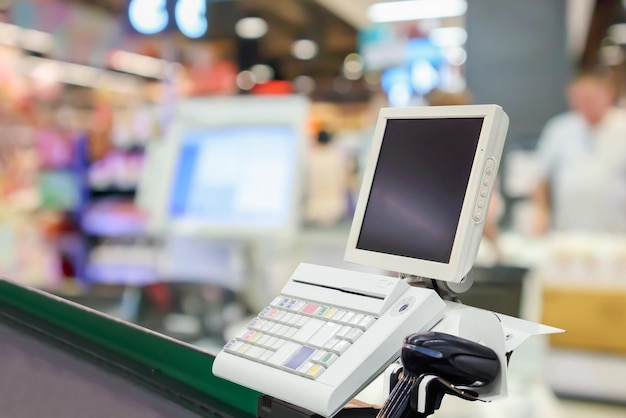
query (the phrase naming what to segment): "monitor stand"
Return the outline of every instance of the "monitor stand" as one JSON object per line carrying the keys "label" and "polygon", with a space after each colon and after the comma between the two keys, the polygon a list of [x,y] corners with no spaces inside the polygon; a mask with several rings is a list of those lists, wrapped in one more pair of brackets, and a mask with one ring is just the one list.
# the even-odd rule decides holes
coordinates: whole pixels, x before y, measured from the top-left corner
{"label": "monitor stand", "polygon": [[474,282],[474,277],[473,270],[470,270],[467,275],[463,277],[459,283],[450,282],[401,273],[398,276],[412,286],[432,289],[444,300],[458,302],[458,295],[466,292],[470,289]]}

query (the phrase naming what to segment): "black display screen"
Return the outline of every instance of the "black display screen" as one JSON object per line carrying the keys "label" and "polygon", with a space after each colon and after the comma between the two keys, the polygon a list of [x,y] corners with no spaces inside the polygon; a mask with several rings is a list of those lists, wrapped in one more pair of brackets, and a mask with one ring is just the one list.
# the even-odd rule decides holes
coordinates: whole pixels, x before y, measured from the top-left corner
{"label": "black display screen", "polygon": [[449,262],[467,186],[484,118],[434,118],[430,119],[388,119],[357,245],[358,249],[444,263]]}

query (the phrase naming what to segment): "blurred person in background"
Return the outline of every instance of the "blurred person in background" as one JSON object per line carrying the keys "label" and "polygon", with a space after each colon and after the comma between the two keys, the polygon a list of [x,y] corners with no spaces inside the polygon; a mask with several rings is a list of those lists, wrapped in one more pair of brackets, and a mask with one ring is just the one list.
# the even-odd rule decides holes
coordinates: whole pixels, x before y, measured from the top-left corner
{"label": "blurred person in background", "polygon": [[540,172],[540,179],[531,199],[535,210],[533,232],[539,236],[551,230],[566,232],[626,232],[626,204],[622,195],[626,190],[626,110],[616,108],[616,92],[611,81],[604,73],[593,72],[580,74],[570,84],[567,95],[570,111],[552,118],[543,129],[537,148],[537,154]]}
{"label": "blurred person in background", "polygon": [[326,130],[322,129],[316,135],[316,140],[309,153],[308,164],[308,171],[307,198],[305,206],[305,220],[312,224],[323,227],[330,227],[336,224],[348,214],[348,198],[350,179],[350,166],[341,152],[333,143],[333,135]]}

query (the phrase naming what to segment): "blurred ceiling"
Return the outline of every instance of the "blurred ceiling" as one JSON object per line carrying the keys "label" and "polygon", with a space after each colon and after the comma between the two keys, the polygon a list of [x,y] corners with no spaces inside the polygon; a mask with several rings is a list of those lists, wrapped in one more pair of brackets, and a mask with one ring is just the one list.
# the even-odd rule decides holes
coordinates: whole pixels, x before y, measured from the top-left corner
{"label": "blurred ceiling", "polygon": [[[355,26],[365,14],[365,5],[374,0],[352,0],[348,1],[322,0],[210,0],[209,5],[209,33],[201,41],[230,39],[235,43],[235,49],[239,49],[239,63],[243,70],[253,63],[264,63],[272,65],[280,78],[291,80],[300,75],[311,76],[317,82],[316,93],[332,100],[365,100],[369,94],[361,81],[349,82],[351,86],[348,92],[344,91],[340,97],[335,97],[333,84],[340,73],[345,56],[357,50],[357,30]],[[238,39],[234,31],[235,23],[244,16],[259,16],[268,22],[268,31],[261,39],[252,41]],[[299,39],[311,39],[319,45],[319,54],[311,60],[296,59],[291,52],[293,42]],[[102,8],[124,19],[128,5],[128,0],[68,0]],[[362,16],[356,11],[363,10]]]}
{"label": "blurred ceiling", "polygon": [[[316,93],[321,99],[359,101],[368,98],[368,91],[362,80],[346,82],[351,86],[340,94],[335,93],[337,80],[341,73],[342,64],[347,55],[357,50],[357,31],[370,24],[366,9],[373,3],[391,0],[206,0],[209,7],[209,33],[200,41],[223,40],[231,41],[241,69],[246,69],[256,63],[270,64],[274,67],[279,78],[291,80],[300,75],[311,76],[316,82]],[[576,57],[582,55],[582,66],[590,66],[595,62],[601,41],[617,10],[623,11],[622,0],[565,0],[568,6],[569,45]],[[259,16],[268,22],[268,32],[260,40],[250,41],[238,39],[234,30],[236,21],[245,16]],[[314,40],[319,46],[319,54],[311,60],[303,60],[293,57],[291,50],[293,41],[304,38]],[[87,4],[106,10],[124,19],[130,0],[65,0]],[[197,40],[186,40],[182,35],[178,37],[182,43],[197,43]],[[453,21],[448,24],[459,25],[463,22]],[[174,0],[167,0],[169,5]]]}

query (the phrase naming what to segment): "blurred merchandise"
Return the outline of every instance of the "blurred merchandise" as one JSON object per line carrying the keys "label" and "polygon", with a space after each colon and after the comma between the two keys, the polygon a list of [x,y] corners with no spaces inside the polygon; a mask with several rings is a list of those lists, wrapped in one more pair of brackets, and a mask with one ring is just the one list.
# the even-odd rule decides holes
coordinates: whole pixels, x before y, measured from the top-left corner
{"label": "blurred merchandise", "polygon": [[143,234],[145,230],[145,215],[130,201],[117,198],[109,198],[101,200],[90,205],[84,213],[82,217],[82,229],[88,234],[105,237],[120,236],[135,236]]}
{"label": "blurred merchandise", "polygon": [[543,289],[543,309],[542,320],[559,327],[565,327],[567,333],[551,336],[550,340],[553,347],[605,352],[626,355],[626,289],[626,284],[618,287],[597,285],[581,286],[576,287],[549,285]]}
{"label": "blurred merchandise", "polygon": [[107,240],[90,250],[89,261],[86,268],[86,273],[88,280],[94,283],[121,284],[128,286],[137,286],[155,282],[158,278],[156,266],[158,253],[156,247],[150,243],[138,242],[121,239],[117,240]]}
{"label": "blurred merchandise", "polygon": [[64,168],[71,166],[76,157],[74,154],[74,147],[72,143],[72,139],[67,134],[55,129],[47,129],[37,129],[34,134],[37,148],[40,166],[47,169]]}
{"label": "blurred merchandise", "polygon": [[126,152],[118,150],[113,150],[102,159],[93,163],[89,168],[88,177],[90,186],[95,189],[99,190],[114,189],[127,190],[136,188],[140,178],[144,159],[143,154],[138,152]]}
{"label": "blurred merchandise", "polygon": [[40,225],[28,216],[0,213],[0,276],[10,278],[20,283],[32,286],[47,288],[54,288],[61,282],[61,260],[58,251],[45,236]]}
{"label": "blurred merchandise", "polygon": [[40,208],[51,209],[66,211],[76,210],[79,207],[81,200],[79,181],[74,173],[63,171],[52,171],[48,172],[41,172],[38,178],[39,182]]}
{"label": "blurred merchandise", "polygon": [[567,284],[568,286],[589,285],[626,287],[626,236],[619,234],[584,234],[571,233],[567,234],[554,234],[549,239],[545,261],[538,268],[538,274],[542,277],[544,282],[550,284]]}

